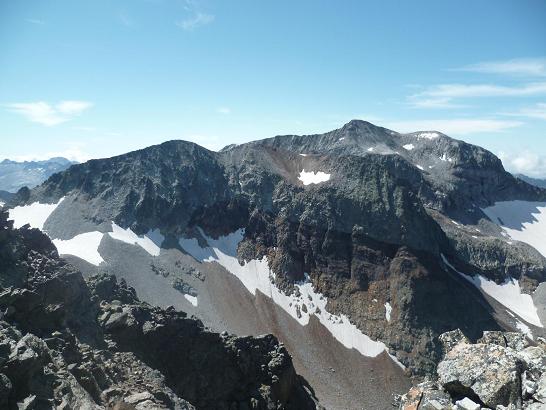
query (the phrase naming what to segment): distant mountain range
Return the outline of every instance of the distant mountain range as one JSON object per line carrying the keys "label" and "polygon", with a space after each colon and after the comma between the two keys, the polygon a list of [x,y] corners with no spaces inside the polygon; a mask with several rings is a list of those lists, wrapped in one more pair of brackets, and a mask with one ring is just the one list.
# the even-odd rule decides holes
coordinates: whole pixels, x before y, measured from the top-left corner
{"label": "distant mountain range", "polygon": [[546,188],[546,179],[534,178],[521,174],[515,174],[516,177],[532,185],[542,188]]}
{"label": "distant mountain range", "polygon": [[47,160],[37,161],[29,161],[19,162],[6,159],[0,162],[0,191],[5,191],[13,193],[25,186],[32,188],[42,183],[53,174],[64,170],[76,163],[65,158],[61,157],[55,157]]}

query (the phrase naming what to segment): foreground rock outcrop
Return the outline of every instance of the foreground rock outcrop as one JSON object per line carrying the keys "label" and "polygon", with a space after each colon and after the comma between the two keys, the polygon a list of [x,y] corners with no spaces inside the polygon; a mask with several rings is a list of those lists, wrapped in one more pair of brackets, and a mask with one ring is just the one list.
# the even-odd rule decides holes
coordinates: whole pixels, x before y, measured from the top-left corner
{"label": "foreground rock outcrop", "polygon": [[537,410],[546,408],[546,341],[540,338],[537,345],[531,346],[523,334],[508,332],[484,332],[483,337],[473,344],[458,330],[443,334],[440,338],[445,348],[445,356],[438,366],[436,381],[426,381],[414,387],[401,398],[400,410],[458,409],[473,410],[486,409],[524,409]]}
{"label": "foreground rock outcrop", "polygon": [[0,211],[0,408],[13,409],[161,409],[276,409],[310,409],[316,407],[305,381],[295,373],[290,356],[284,347],[271,335],[254,338],[212,333],[206,330],[201,322],[173,309],[160,309],[139,301],[134,290],[112,276],[104,274],[84,280],[81,273],[58,257],[56,249],[41,231],[26,227],[16,230],[7,219],[7,213]]}

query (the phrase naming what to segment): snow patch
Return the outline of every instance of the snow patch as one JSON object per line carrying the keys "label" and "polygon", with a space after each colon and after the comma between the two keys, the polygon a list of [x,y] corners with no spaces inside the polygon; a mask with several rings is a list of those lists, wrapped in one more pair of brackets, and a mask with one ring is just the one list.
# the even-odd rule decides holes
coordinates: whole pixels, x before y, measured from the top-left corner
{"label": "snow patch", "polygon": [[529,339],[534,340],[534,337],[531,330],[528,326],[517,319],[516,320],[516,328],[522,333],[526,335]]}
{"label": "snow patch", "polygon": [[390,322],[391,318],[392,307],[389,302],[386,302],[384,306],[385,306],[385,315],[387,322]]}
{"label": "snow patch", "polygon": [[452,162],[452,158],[448,157],[447,154],[448,153],[444,153],[441,157],[439,157],[440,160],[446,162],[446,161],[448,162]]}
{"label": "snow patch", "polygon": [[424,169],[421,165],[416,165],[417,168],[421,170],[425,170]]}
{"label": "snow patch", "polygon": [[5,202],[0,201],[0,207],[3,207],[5,204]]}
{"label": "snow patch", "polygon": [[539,327],[543,326],[537,313],[537,309],[531,296],[522,292],[518,281],[512,278],[508,278],[503,284],[498,284],[480,275],[471,276],[457,270],[442,254],[441,256],[444,263],[450,268],[462,276],[462,277],[512,311],[529,323]]}
{"label": "snow patch", "polygon": [[96,231],[78,234],[70,240],[53,239],[53,243],[56,247],[59,254],[63,255],[64,254],[73,255],[85,260],[90,263],[97,266],[104,261],[98,251],[98,248],[103,237],[103,233]]}
{"label": "snow patch", "polygon": [[424,132],[417,134],[418,139],[419,138],[432,140],[438,138],[439,136],[439,134],[435,132]]}
{"label": "snow patch", "polygon": [[346,138],[345,137],[341,137],[341,139],[340,137],[338,141],[342,141]]}
{"label": "snow patch", "polygon": [[[201,248],[195,238],[180,238],[179,243],[184,250],[201,262],[216,262],[238,278],[252,295],[259,291],[271,299],[299,323],[304,326],[308,324],[311,315],[316,316],[335,338],[346,347],[355,349],[365,356],[375,357],[388,349],[382,342],[375,341],[364,334],[343,314],[337,315],[331,314],[326,310],[327,300],[322,294],[315,292],[307,275],[305,280],[295,284],[298,291],[288,296],[273,284],[274,275],[269,268],[267,257],[246,261],[243,265],[239,264],[237,257],[237,248],[244,235],[244,230],[240,229],[226,236],[215,239],[206,236],[203,231],[199,229],[201,235],[206,241],[208,246]],[[402,364],[397,361],[395,357],[390,356],[396,363],[403,368]]]}
{"label": "snow patch", "polygon": [[36,202],[28,205],[13,207],[15,208],[9,210],[9,219],[14,220],[14,228],[19,228],[28,223],[32,228],[36,228],[42,230],[45,223],[51,214],[64,199],[63,196],[57,203],[49,204],[43,204]]}
{"label": "snow patch", "polygon": [[300,153],[299,155],[303,157],[305,157],[309,154],[304,154]]}
{"label": "snow patch", "polygon": [[403,148],[409,151],[413,150],[415,147],[414,145],[410,143],[411,144],[407,144],[403,145]]}
{"label": "snow patch", "polygon": [[160,253],[160,248],[164,240],[164,236],[160,233],[159,229],[151,230],[146,234],[140,236],[135,234],[130,228],[124,229],[112,222],[112,227],[113,231],[108,233],[111,237],[129,244],[142,246],[141,247],[153,256],[158,256]]}
{"label": "snow patch", "polygon": [[298,178],[304,185],[316,184],[328,181],[330,178],[331,174],[328,174],[321,171],[313,172],[314,171],[308,172],[302,170]]}
{"label": "snow patch", "polygon": [[198,306],[198,301],[196,296],[193,296],[188,294],[184,294],[185,299],[187,299],[194,307]]}
{"label": "snow patch", "polygon": [[369,152],[373,152],[374,151],[374,147],[371,147],[366,150]]}
{"label": "snow patch", "polygon": [[482,209],[491,221],[500,226],[509,238],[529,244],[546,257],[546,202],[534,202],[515,200],[511,201],[496,202],[493,206]]}

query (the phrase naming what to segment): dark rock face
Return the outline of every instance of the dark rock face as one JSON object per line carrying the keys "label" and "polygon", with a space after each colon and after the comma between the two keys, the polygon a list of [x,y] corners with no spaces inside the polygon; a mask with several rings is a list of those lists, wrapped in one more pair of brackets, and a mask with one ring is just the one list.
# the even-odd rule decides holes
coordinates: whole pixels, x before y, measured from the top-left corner
{"label": "dark rock face", "polygon": [[[500,283],[510,276],[518,278],[524,289],[532,289],[546,279],[546,260],[529,246],[509,247],[497,238],[501,235],[490,226],[491,236],[484,240],[473,238],[474,232],[450,229],[451,218],[457,218],[467,224],[489,223],[480,208],[507,199],[545,200],[546,191],[517,179],[505,171],[499,159],[484,149],[432,132],[401,134],[361,121],[352,121],[339,129],[321,135],[283,136],[226,148],[219,152],[211,152],[190,142],[172,141],[109,159],[88,161],[53,176],[42,185],[18,197],[22,202],[53,201],[67,197],[44,225],[52,237],[67,239],[77,234],[73,227],[92,222],[100,227],[113,221],[140,234],[157,227],[167,236],[166,243],[176,247],[179,235],[194,235],[198,226],[214,238],[244,227],[245,236],[238,249],[239,261],[267,256],[278,286],[289,294],[295,281],[302,280],[306,272],[318,291],[328,297],[328,311],[346,314],[365,334],[386,342],[414,372],[421,374],[433,371],[441,350],[437,337],[443,332],[458,328],[475,341],[483,330],[497,330],[499,326],[492,317],[489,304],[444,268],[439,260],[442,253],[462,271],[482,274]],[[329,180],[316,185],[304,185],[298,178],[302,170],[329,173]],[[385,306],[387,302],[392,306],[392,318],[386,327]]]}
{"label": "dark rock face", "polygon": [[304,381],[295,373],[290,356],[284,347],[271,335],[241,338],[208,332],[200,322],[172,309],[162,310],[140,302],[132,288],[108,275],[94,276],[86,283],[80,273],[60,259],[48,238],[38,230],[26,229],[14,230],[6,220],[7,214],[0,211],[0,249],[3,253],[0,294],[0,377],[2,381],[0,392],[0,404],[2,408],[68,409],[85,408],[189,409],[194,407],[216,409],[246,408],[267,409],[278,408],[297,409],[316,408]]}

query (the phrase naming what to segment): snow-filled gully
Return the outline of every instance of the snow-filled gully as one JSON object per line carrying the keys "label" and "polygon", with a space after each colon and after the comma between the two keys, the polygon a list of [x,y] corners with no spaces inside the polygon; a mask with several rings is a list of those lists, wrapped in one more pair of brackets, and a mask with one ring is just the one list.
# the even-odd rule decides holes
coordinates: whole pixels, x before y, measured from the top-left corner
{"label": "snow-filled gully", "polygon": [[[353,348],[363,355],[369,357],[375,357],[384,351],[388,351],[384,343],[373,340],[363,333],[344,315],[333,315],[326,310],[327,298],[321,294],[314,291],[312,284],[308,277],[303,281],[295,284],[300,294],[287,295],[272,284],[273,274],[269,268],[267,258],[247,261],[244,265],[240,265],[237,258],[237,246],[243,238],[245,230],[241,229],[226,236],[214,239],[207,236],[200,230],[201,235],[206,239],[208,246],[203,248],[199,245],[197,240],[193,238],[180,238],[179,243],[182,248],[200,262],[216,262],[222,266],[229,272],[237,277],[251,294],[255,295],[258,290],[272,300],[303,326],[307,325],[311,316],[316,316],[332,335],[347,348]],[[394,356],[389,355],[400,367],[405,368]],[[386,318],[390,320],[390,309]]]}
{"label": "snow-filled gully", "polygon": [[538,327],[544,327],[538,315],[536,307],[531,296],[521,292],[520,286],[517,280],[512,278],[508,279],[502,284],[498,284],[480,275],[471,276],[459,271],[446,259],[444,255],[440,255],[446,266],[466,280],[516,314],[527,322]]}

